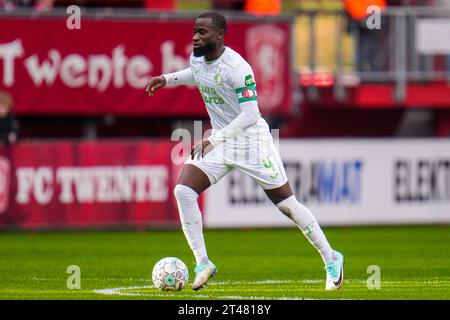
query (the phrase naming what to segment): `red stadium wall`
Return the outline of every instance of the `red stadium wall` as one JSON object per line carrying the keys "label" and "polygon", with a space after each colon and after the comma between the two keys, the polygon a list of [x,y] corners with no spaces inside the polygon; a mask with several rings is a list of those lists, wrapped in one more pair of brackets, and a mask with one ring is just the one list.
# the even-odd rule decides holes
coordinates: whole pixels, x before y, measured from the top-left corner
{"label": "red stadium wall", "polygon": [[[207,116],[201,96],[196,87],[168,86],[149,99],[143,88],[151,76],[173,72],[187,67],[192,49],[192,31],[194,18],[180,18],[161,21],[154,18],[119,18],[107,17],[103,18],[84,16],[79,30],[66,28],[66,16],[58,17],[37,16],[32,18],[26,17],[3,17],[0,21],[0,89],[10,92],[15,100],[15,112],[20,116],[40,115],[91,116],[110,114],[118,116],[157,116],[162,117]],[[240,53],[252,65],[258,84],[258,98],[266,113],[288,113],[291,103],[292,65],[290,53],[291,39],[291,23],[287,20],[262,21],[232,19],[229,24],[227,32],[227,45]]]}
{"label": "red stadium wall", "polygon": [[0,146],[0,229],[18,228],[23,229],[89,228],[96,227],[122,227],[142,228],[152,226],[173,226],[178,224],[179,219],[172,191],[181,167],[172,163],[171,154],[174,143],[160,140],[132,141],[80,142],[71,141],[36,143],[24,143],[11,147]]}

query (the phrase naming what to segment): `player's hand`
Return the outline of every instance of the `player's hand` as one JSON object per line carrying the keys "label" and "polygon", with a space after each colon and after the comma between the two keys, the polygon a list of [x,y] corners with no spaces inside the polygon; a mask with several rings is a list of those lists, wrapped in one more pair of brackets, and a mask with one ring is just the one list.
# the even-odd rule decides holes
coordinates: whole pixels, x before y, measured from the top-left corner
{"label": "player's hand", "polygon": [[166,85],[166,81],[165,77],[161,75],[162,76],[153,77],[149,80],[145,88],[146,91],[149,96],[153,96],[154,92],[159,89],[165,86]]}
{"label": "player's hand", "polygon": [[203,157],[213,149],[214,147],[208,139],[202,139],[201,141],[196,144],[192,147],[191,155],[191,159],[195,159],[194,158],[196,155],[198,160],[201,157],[199,156]]}

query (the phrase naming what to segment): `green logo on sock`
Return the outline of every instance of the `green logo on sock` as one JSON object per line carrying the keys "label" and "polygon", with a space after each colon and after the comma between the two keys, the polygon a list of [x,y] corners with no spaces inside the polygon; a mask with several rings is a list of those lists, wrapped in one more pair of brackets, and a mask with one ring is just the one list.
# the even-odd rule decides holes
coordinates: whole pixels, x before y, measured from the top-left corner
{"label": "green logo on sock", "polygon": [[312,223],[307,226],[306,227],[304,233],[305,231],[305,235],[308,235],[312,233],[313,231],[313,227],[314,223]]}

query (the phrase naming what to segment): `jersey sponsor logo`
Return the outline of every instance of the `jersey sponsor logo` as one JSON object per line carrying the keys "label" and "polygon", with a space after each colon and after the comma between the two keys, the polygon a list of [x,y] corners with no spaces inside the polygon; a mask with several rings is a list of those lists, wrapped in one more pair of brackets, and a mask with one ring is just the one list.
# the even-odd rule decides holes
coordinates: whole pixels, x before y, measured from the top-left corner
{"label": "jersey sponsor logo", "polygon": [[224,104],[225,102],[223,98],[217,95],[216,89],[202,85],[198,85],[199,90],[203,99],[205,103],[210,104],[210,103],[219,104]]}
{"label": "jersey sponsor logo", "polygon": [[255,85],[255,83],[251,74],[250,74],[246,76],[245,79],[245,85],[248,86]]}
{"label": "jersey sponsor logo", "polygon": [[213,88],[202,85],[199,85],[198,87],[201,93],[206,94],[214,95],[216,94],[216,90]]}
{"label": "jersey sponsor logo", "polygon": [[209,96],[202,94],[202,97],[205,103],[210,104],[210,103],[219,104],[223,104],[225,103],[224,99],[218,96]]}

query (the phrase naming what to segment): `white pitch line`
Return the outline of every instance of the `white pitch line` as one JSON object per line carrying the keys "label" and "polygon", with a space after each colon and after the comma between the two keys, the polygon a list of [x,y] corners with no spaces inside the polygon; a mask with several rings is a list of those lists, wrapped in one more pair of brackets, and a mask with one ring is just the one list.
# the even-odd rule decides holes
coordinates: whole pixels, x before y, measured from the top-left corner
{"label": "white pitch line", "polygon": [[142,289],[147,289],[154,288],[154,286],[132,286],[130,287],[116,288],[98,289],[94,290],[95,293],[107,295],[131,296],[150,297],[162,297],[166,298],[171,297],[182,298],[180,297],[191,298],[200,298],[233,299],[268,300],[317,300],[317,299],[297,297],[278,297],[256,296],[249,296],[229,295],[217,296],[201,294],[194,294],[189,295],[183,294],[179,294],[168,296],[168,294],[158,293],[148,293],[126,292],[122,292],[123,290]]}
{"label": "white pitch line", "polygon": [[244,284],[249,285],[256,284],[266,284],[285,283],[290,283],[294,281],[292,280],[266,280],[246,281],[232,280],[230,281],[220,281],[208,283],[208,285],[240,285]]}
{"label": "white pitch line", "polygon": [[[289,283],[325,283],[325,279],[319,280],[321,279],[305,279],[301,280],[268,280],[246,281],[232,281],[212,282],[207,285],[251,285],[256,284],[254,285],[267,284]],[[362,280],[354,279],[350,280],[346,279],[343,281],[346,283],[352,282],[356,282],[365,283],[366,281],[367,280]]]}
{"label": "white pitch line", "polygon": [[[219,296],[203,294],[184,294],[168,295],[171,293],[150,293],[128,292],[123,292],[124,290],[145,289],[157,289],[152,285],[148,286],[136,286],[113,288],[97,289],[93,290],[96,294],[127,296],[150,297],[162,297],[167,298],[171,297],[180,298],[199,298],[234,299],[244,299],[267,300],[318,300],[318,299],[298,297],[279,297],[257,296],[224,295]],[[318,280],[309,279],[298,281],[290,280],[272,280],[250,281],[235,281],[213,282],[209,283],[208,286],[221,285],[225,285],[229,284],[233,285],[242,284],[263,284],[286,283],[291,283],[307,281],[312,282],[321,282],[324,280]],[[337,299],[340,300],[348,300],[346,299]]]}
{"label": "white pitch line", "polygon": [[[201,294],[182,294],[170,295],[170,293],[150,293],[128,292],[122,292],[127,290],[142,289],[157,289],[152,285],[145,286],[134,286],[114,288],[98,289],[93,291],[98,294],[126,296],[149,297],[176,298],[203,298],[210,299],[208,298],[223,299],[245,299],[268,300],[315,300],[317,299],[298,297],[279,297],[257,296],[224,295],[219,296],[215,295]],[[320,283],[325,281],[322,279],[305,279],[301,280],[270,280],[248,281],[232,281],[212,282],[207,285],[209,286],[232,285],[257,285],[266,284],[289,283]],[[367,280],[361,279],[345,279],[344,283],[356,283],[365,284]],[[412,283],[423,284],[437,284],[439,281],[431,280],[423,280],[425,281],[416,280]],[[402,284],[403,281],[383,281],[384,284]],[[347,299],[336,299],[339,300],[349,300]],[[138,279],[142,281],[147,279]]]}

